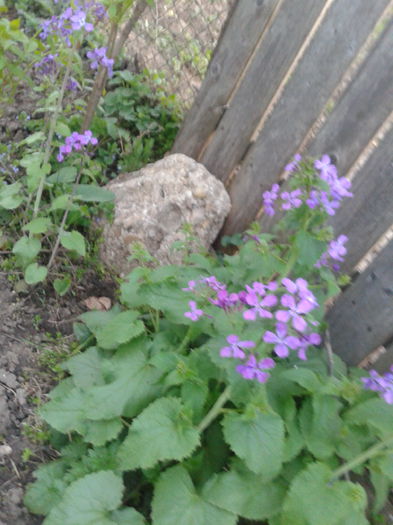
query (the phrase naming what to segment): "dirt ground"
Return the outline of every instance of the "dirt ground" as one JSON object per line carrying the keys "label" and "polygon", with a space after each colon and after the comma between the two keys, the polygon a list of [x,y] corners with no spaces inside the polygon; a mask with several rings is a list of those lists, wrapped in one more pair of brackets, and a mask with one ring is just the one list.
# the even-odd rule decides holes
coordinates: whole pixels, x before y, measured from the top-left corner
{"label": "dirt ground", "polygon": [[17,295],[4,274],[0,274],[0,296],[2,300],[0,317],[0,525],[36,525],[41,523],[42,519],[28,513],[23,504],[24,489],[33,478],[32,473],[41,463],[54,457],[54,453],[47,445],[45,439],[45,431],[35,413],[38,405],[45,401],[46,394],[53,385],[57,375],[49,369],[53,363],[66,357],[68,345],[72,339],[72,322],[82,311],[86,311],[84,300],[93,295],[113,297],[113,286],[111,282],[96,282],[94,277],[86,278],[86,284],[81,283],[77,299],[73,296],[59,300],[46,290],[37,289],[27,294]]}

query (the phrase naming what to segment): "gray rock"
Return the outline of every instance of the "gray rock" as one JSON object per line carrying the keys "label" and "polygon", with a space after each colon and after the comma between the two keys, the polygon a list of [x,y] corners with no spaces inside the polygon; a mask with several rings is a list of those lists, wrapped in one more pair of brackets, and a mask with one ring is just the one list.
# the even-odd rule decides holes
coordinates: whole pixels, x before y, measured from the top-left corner
{"label": "gray rock", "polygon": [[184,230],[184,225],[190,225],[195,240],[186,246],[189,250],[208,249],[217,236],[230,209],[230,199],[222,183],[207,171],[205,167],[187,156],[175,153],[147,166],[137,172],[121,175],[112,181],[106,187],[115,194],[115,214],[113,223],[103,222],[103,242],[101,246],[101,257],[104,263],[121,276],[125,275],[136,265],[135,261],[129,261],[132,243],[140,243],[156,259],[158,264],[180,264],[185,252],[173,249],[173,242],[186,242],[187,234]]}

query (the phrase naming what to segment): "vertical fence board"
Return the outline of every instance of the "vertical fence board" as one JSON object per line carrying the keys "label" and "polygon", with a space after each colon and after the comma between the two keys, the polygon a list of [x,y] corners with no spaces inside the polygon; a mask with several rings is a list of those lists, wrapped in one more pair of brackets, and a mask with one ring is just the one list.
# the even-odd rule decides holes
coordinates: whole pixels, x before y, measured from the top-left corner
{"label": "vertical fence board", "polygon": [[261,204],[261,192],[275,181],[277,176],[291,158],[307,132],[323,108],[333,90],[388,4],[388,0],[360,0],[356,2],[349,2],[345,0],[337,0],[330,9],[292,76],[288,82],[281,97],[232,183],[230,190],[232,201],[232,210],[224,226],[223,233],[229,234],[243,230],[254,218]]}
{"label": "vertical fence board", "polygon": [[228,100],[241,74],[277,4],[279,0],[238,0],[234,7],[213,55],[206,77],[191,109],[188,113],[172,149],[173,153],[183,153],[197,159],[207,139],[217,125],[224,111]]}
{"label": "vertical fence board", "polygon": [[391,344],[386,346],[386,352],[380,356],[378,360],[374,363],[367,367],[369,369],[373,369],[382,374],[389,371],[390,367],[393,365],[393,344]]}
{"label": "vertical fence board", "polygon": [[[218,127],[201,158],[202,163],[221,180],[225,180],[244,155],[246,151],[253,133],[294,59],[297,53],[325,4],[325,0],[286,0],[281,6],[273,22],[267,31],[248,71],[221,120]],[[288,39],[288,28],[292,29]]]}
{"label": "vertical fence board", "polygon": [[346,200],[331,221],[336,235],[344,234],[348,236],[347,254],[341,268],[348,274],[359,261],[393,223],[393,127],[386,135],[378,147],[374,150],[366,163],[355,177],[352,189],[354,197]]}
{"label": "vertical fence board", "polygon": [[373,350],[384,343],[393,336],[393,241],[386,246],[372,263],[338,299],[328,314],[327,318],[330,326],[331,341],[333,350],[344,359],[349,365],[356,365]]}
{"label": "vertical fence board", "polygon": [[[307,153],[313,156],[319,156],[324,153],[334,156],[340,175],[344,175],[353,164],[375,134],[381,125],[389,116],[393,107],[393,62],[392,58],[393,38],[393,16],[385,30],[358,72],[328,117],[324,125],[308,147]],[[359,207],[363,207],[368,196],[359,186],[366,176],[376,176],[374,184],[369,178],[366,182],[366,188],[369,193],[373,192],[373,183],[380,197],[379,185],[382,181],[385,190],[389,191],[389,185],[392,181],[388,174],[380,173],[388,164],[389,153],[387,144],[380,160],[384,165],[374,159],[362,172],[359,178],[355,177],[354,198],[353,203],[346,200],[343,205],[344,209],[340,209],[332,222],[335,226],[341,222],[342,226],[338,226],[340,233],[346,233],[345,228],[353,215]],[[354,251],[350,248],[350,254],[347,260],[346,272],[350,269],[361,257],[362,248],[360,243]],[[272,217],[263,215],[259,221],[263,230],[269,230],[281,217],[280,212]],[[382,202],[377,204],[377,208],[383,205],[389,206],[388,198],[382,196]],[[371,214],[367,213],[367,221],[375,222]],[[352,244],[353,232],[349,232]],[[393,144],[391,139],[390,146],[393,150]],[[361,199],[359,206],[357,199]],[[391,213],[387,210],[388,214],[391,218]]]}

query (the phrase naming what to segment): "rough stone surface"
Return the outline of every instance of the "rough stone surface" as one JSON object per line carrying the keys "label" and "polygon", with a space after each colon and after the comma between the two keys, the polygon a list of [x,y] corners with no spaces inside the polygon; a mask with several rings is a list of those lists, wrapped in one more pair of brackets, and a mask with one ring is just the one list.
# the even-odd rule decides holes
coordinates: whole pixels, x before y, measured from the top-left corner
{"label": "rough stone surface", "polygon": [[198,241],[190,244],[190,249],[194,251],[201,247],[208,249],[219,232],[230,209],[230,199],[222,183],[207,171],[205,167],[187,156],[180,154],[173,154],[136,172],[121,175],[109,183],[107,187],[115,194],[115,216],[112,224],[104,222],[103,233],[104,241],[101,247],[101,257],[104,263],[121,276],[126,275],[137,263],[128,260],[131,253],[130,245],[135,242],[141,243],[156,260],[158,264],[176,264],[181,263],[184,252],[173,249],[173,242],[186,241],[187,235],[182,227],[186,224],[191,225],[192,234]]}

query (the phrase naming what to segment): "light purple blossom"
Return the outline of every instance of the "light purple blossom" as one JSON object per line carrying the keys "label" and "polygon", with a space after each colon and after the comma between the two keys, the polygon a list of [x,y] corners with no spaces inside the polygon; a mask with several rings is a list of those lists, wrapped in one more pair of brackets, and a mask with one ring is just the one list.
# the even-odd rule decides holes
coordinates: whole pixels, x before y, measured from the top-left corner
{"label": "light purple blossom", "polygon": [[[343,262],[345,256],[347,252],[347,250],[344,245],[348,241],[348,237],[345,235],[340,235],[337,239],[330,242],[328,246],[328,250],[322,254],[319,260],[315,263],[315,267],[320,268],[323,266],[329,266],[329,257],[336,261]],[[334,263],[334,269],[338,271],[339,269],[339,265]]]}
{"label": "light purple blossom", "polygon": [[388,404],[393,404],[393,366],[391,366],[390,371],[383,375],[378,374],[375,370],[371,370],[368,378],[361,378],[365,389],[368,389],[380,393],[380,397]]}
{"label": "light purple blossom", "polygon": [[328,181],[331,177],[336,175],[337,174],[337,170],[335,166],[331,163],[331,159],[327,154],[323,155],[321,159],[316,160],[314,163],[314,167],[320,172],[321,178]]}
{"label": "light purple blossom", "polygon": [[292,173],[293,172],[297,170],[299,166],[299,162],[300,162],[302,157],[299,153],[294,156],[294,160],[285,166],[285,171]]}
{"label": "light purple blossom", "polygon": [[194,292],[196,287],[198,283],[198,281],[191,280],[189,281],[188,282],[188,286],[183,288],[182,287],[182,291],[189,292]]}
{"label": "light purple blossom", "polygon": [[266,307],[271,307],[277,304],[278,301],[276,296],[271,294],[264,296],[254,291],[250,291],[245,298],[247,305],[248,305],[253,307],[247,310],[243,314],[243,319],[250,321],[255,321],[258,316],[262,318],[272,318],[273,316],[271,312],[266,309]]}
{"label": "light purple blossom", "polygon": [[203,280],[207,285],[209,287],[214,291],[219,292],[220,290],[224,290],[226,289],[226,285],[218,281],[215,276],[210,276],[203,279]]}
{"label": "light purple blossom", "polygon": [[316,333],[311,333],[309,334],[302,334],[299,338],[299,346],[297,349],[297,355],[299,359],[303,360],[307,360],[306,352],[309,346],[318,346],[322,340],[320,334]]}
{"label": "light purple blossom", "polygon": [[113,70],[114,60],[109,58],[106,56],[107,48],[105,47],[101,47],[99,48],[95,48],[92,50],[87,52],[87,57],[91,60],[90,67],[91,69],[96,70],[100,66],[101,66],[107,69],[107,74],[110,79],[113,75]]}
{"label": "light purple blossom", "polygon": [[271,375],[265,370],[269,370],[275,367],[275,363],[273,359],[269,358],[262,359],[258,363],[255,355],[250,355],[249,358],[245,364],[239,365],[236,367],[236,371],[242,375],[245,379],[250,380],[256,379],[259,383],[265,383]]}
{"label": "light purple blossom", "polygon": [[190,311],[184,312],[184,316],[192,320],[192,321],[196,321],[204,314],[203,310],[197,308],[197,305],[195,301],[189,301],[189,303]]}
{"label": "light purple blossom", "polygon": [[263,197],[263,201],[264,209],[265,213],[270,216],[273,216],[275,212],[274,209],[273,204],[274,206],[274,201],[277,200],[278,196],[279,188],[280,188],[278,184],[273,184],[273,185],[270,191],[265,191],[262,196]]}
{"label": "light purple blossom", "polygon": [[85,132],[81,134],[74,132],[68,137],[66,137],[64,145],[60,146],[59,151],[57,158],[58,162],[62,162],[65,156],[70,154],[74,151],[80,151],[86,146],[90,144],[93,145],[97,145],[98,141],[93,135],[90,130],[86,130]]}
{"label": "light purple blossom", "polygon": [[58,67],[58,65],[56,59],[58,56],[58,54],[48,54],[48,55],[44,57],[41,61],[37,62],[34,66],[35,69],[39,74],[47,76],[50,75],[55,75],[57,71]]}
{"label": "light purple blossom", "polygon": [[296,189],[296,190],[289,192],[282,192],[281,195],[282,202],[282,206],[281,206],[283,210],[289,210],[295,208],[299,208],[302,204],[302,199],[300,198],[303,194],[301,189]]}
{"label": "light purple blossom", "polygon": [[218,291],[216,299],[210,298],[209,297],[209,301],[214,305],[227,311],[231,308],[237,305],[239,301],[239,297],[237,293],[229,293],[226,289]]}
{"label": "light purple blossom", "polygon": [[91,23],[87,22],[87,13],[81,9],[76,9],[73,13],[69,18],[69,19],[71,23],[71,27],[73,31],[77,31],[83,28],[88,32],[94,31],[94,27]]}
{"label": "light purple blossom", "polygon": [[278,310],[276,313],[276,319],[283,323],[288,322],[292,317],[292,326],[298,331],[304,333],[307,327],[307,321],[301,316],[310,312],[314,307],[311,302],[305,299],[301,299],[297,304],[294,297],[288,294],[284,294],[281,298],[281,304],[289,310]]}
{"label": "light purple blossom", "polygon": [[242,359],[246,356],[243,349],[251,348],[255,347],[255,342],[247,340],[241,342],[240,339],[236,334],[230,334],[226,339],[230,346],[223,347],[220,351],[220,357],[227,357],[238,358]]}
{"label": "light purple blossom", "polygon": [[274,351],[278,357],[283,358],[287,357],[289,354],[289,350],[294,350],[300,346],[299,338],[297,337],[288,335],[287,328],[286,324],[280,322],[276,324],[276,333],[267,330],[263,336],[263,342],[274,344]]}

